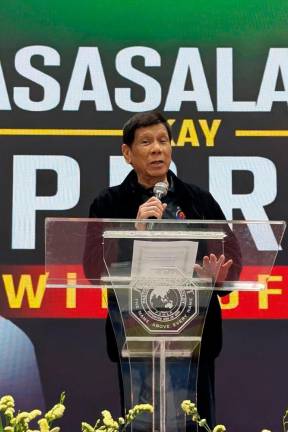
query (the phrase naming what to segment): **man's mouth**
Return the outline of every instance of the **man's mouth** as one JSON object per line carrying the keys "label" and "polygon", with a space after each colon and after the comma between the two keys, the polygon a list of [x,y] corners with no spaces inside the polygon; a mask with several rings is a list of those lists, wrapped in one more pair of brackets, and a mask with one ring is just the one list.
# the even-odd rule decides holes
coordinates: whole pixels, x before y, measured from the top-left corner
{"label": "man's mouth", "polygon": [[151,162],[151,165],[155,166],[159,166],[163,165],[163,161],[162,160],[159,160]]}

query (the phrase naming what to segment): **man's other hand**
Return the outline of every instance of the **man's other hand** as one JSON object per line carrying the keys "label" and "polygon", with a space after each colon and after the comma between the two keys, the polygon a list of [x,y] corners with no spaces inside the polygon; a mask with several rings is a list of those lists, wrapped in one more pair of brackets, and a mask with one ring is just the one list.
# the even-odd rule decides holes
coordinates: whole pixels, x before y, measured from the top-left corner
{"label": "man's other hand", "polygon": [[216,255],[211,254],[208,256],[204,256],[203,260],[202,265],[196,264],[194,268],[196,272],[199,277],[213,278],[217,283],[225,281],[227,277],[229,270],[233,263],[232,258],[225,262],[225,257],[223,254],[217,259]]}

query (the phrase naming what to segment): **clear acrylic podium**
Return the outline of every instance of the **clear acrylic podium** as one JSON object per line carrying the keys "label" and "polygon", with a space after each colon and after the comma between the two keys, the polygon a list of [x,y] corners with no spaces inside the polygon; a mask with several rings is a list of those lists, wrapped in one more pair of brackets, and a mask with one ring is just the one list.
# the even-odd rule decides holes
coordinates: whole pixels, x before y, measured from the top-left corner
{"label": "clear acrylic podium", "polygon": [[[285,222],[201,221],[187,220],[183,221],[165,220],[145,221],[125,220],[48,218],[46,222],[46,271],[48,275],[47,288],[76,288],[107,289],[108,307],[120,360],[126,410],[138,403],[151,403],[154,407],[153,415],[144,414],[133,425],[133,431],[156,431],[165,432],[185,430],[186,419],[181,409],[181,402],[186,399],[197,401],[197,376],[200,348],[205,344],[209,353],[209,341],[201,341],[206,317],[213,312],[209,305],[212,297],[236,290],[254,291],[264,289],[266,283],[258,279],[259,267],[262,274],[270,275],[285,229]],[[227,272],[220,271],[214,256],[218,259],[222,254],[226,260],[232,260],[232,265]],[[75,269],[73,283],[66,275]],[[205,256],[211,257],[210,263],[202,263]]]}

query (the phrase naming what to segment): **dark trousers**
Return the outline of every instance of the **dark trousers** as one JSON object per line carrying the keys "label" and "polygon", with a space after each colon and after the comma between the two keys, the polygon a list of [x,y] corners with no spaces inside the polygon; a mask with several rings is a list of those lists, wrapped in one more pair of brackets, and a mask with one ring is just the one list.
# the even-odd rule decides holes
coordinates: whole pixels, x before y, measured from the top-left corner
{"label": "dark trousers", "polygon": [[197,396],[197,405],[199,414],[201,418],[205,418],[208,424],[211,428],[216,426],[215,409],[215,370],[214,359],[200,359],[200,364],[198,373]]}

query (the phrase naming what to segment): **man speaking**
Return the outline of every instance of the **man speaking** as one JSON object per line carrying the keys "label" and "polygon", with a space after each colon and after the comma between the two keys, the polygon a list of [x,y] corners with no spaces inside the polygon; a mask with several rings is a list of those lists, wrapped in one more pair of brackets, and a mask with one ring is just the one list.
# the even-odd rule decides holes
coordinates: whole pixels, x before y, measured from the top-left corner
{"label": "man speaking", "polygon": [[[172,136],[170,127],[163,115],[158,112],[137,113],[124,124],[123,135],[122,153],[127,163],[132,165],[133,169],[119,186],[110,187],[103,191],[93,202],[90,209],[90,217],[96,218],[135,219],[139,220],[138,228],[141,229],[141,219],[184,219],[211,220],[226,220],[221,209],[210,193],[203,190],[196,186],[185,183],[169,170],[172,152],[171,143]],[[215,425],[214,368],[214,361],[221,349],[222,342],[221,311],[217,295],[214,291],[212,295],[203,333],[197,391],[198,410],[202,418],[206,418],[211,427]],[[225,260],[223,255],[218,256],[212,255],[204,257],[203,264],[196,269],[200,273],[212,267],[217,269],[217,281],[220,282],[231,277],[230,273],[234,272],[233,279],[235,279],[235,265],[239,259],[239,251],[235,242],[235,251],[229,254],[229,259]],[[108,319],[108,350],[112,358],[118,359],[114,352],[117,348],[113,332]],[[155,196],[154,185],[160,182],[166,184],[167,188],[161,200]]]}

